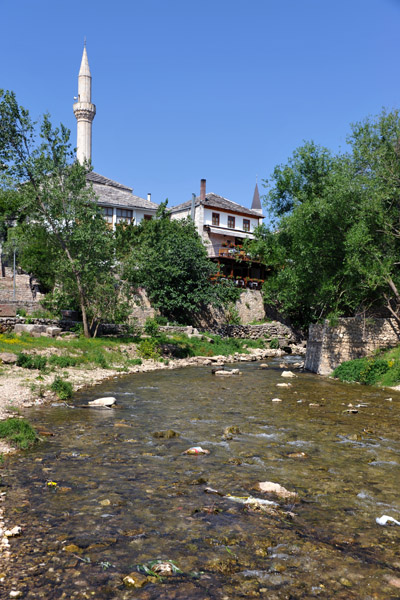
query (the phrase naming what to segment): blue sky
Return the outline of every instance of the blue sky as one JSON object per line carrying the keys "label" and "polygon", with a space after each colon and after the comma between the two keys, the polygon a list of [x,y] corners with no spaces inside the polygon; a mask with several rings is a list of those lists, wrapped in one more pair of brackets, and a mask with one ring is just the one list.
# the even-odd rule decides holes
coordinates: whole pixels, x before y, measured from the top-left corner
{"label": "blue sky", "polygon": [[297,146],[310,139],[335,151],[345,146],[350,123],[379,113],[382,108],[398,108],[400,100],[400,63],[399,58],[400,0],[203,0],[199,2],[188,0],[81,0],[77,4],[60,0],[0,0],[2,31],[0,38],[0,87],[16,91],[18,101],[36,117],[48,110],[54,123],[62,122],[72,130],[72,144],[76,145],[76,123],[72,108],[85,35],[97,114],[93,123],[93,166],[97,172],[133,187],[134,193],[144,198],[149,191],[156,203],[168,198],[170,207],[191,198],[191,192],[199,193],[200,178],[207,178],[207,189],[249,207],[256,180],[268,178],[276,164],[284,163]]}

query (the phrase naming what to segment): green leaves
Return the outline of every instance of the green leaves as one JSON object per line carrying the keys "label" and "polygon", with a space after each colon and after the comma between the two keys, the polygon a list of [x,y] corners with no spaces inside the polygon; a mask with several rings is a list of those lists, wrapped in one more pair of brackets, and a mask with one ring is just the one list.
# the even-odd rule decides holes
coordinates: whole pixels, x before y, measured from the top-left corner
{"label": "green leaves", "polygon": [[400,315],[398,290],[400,283],[399,261],[400,249],[400,119],[398,111],[389,113],[383,111],[381,115],[354,125],[348,140],[351,145],[349,153],[334,155],[313,143],[307,143],[295,151],[287,164],[276,167],[268,183],[269,187],[266,200],[273,216],[278,217],[275,231],[257,230],[255,241],[249,244],[252,254],[262,256],[264,261],[274,269],[264,286],[266,300],[274,304],[297,324],[303,327],[330,314],[348,315],[375,307],[386,306],[397,319]]}

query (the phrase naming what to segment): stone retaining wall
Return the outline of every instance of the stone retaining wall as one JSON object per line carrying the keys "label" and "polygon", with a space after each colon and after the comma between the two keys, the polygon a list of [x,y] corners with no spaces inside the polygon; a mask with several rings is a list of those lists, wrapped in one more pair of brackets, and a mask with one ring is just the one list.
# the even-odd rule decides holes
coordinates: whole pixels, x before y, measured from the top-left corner
{"label": "stone retaining wall", "polygon": [[395,319],[373,318],[343,318],[338,321],[337,325],[330,327],[328,320],[321,324],[310,325],[305,364],[305,369],[323,375],[329,374],[341,363],[350,360],[364,357],[371,354],[377,349],[382,348],[392,347],[400,344],[400,329]]}
{"label": "stone retaining wall", "polygon": [[264,337],[271,339],[275,338],[279,340],[280,346],[291,343],[296,343],[300,341],[300,336],[293,330],[289,327],[277,321],[273,321],[257,325],[224,325],[214,328],[213,331],[218,334],[225,337],[253,339],[257,339]]}

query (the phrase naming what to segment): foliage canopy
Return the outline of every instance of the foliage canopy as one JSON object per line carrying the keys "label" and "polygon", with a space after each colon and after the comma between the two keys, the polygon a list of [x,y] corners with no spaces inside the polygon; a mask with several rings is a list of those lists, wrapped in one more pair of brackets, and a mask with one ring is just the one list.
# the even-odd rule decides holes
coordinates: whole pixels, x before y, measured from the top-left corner
{"label": "foliage canopy", "polygon": [[353,125],[348,140],[349,152],[334,154],[310,141],[295,151],[286,165],[277,166],[267,182],[266,205],[270,210],[274,227],[261,227],[250,247],[253,255],[261,256],[274,270],[264,287],[266,300],[273,304],[298,325],[305,327],[311,322],[332,316],[352,315],[358,312],[374,311],[383,307],[400,322],[400,261],[400,120],[398,111],[383,112],[379,115]]}

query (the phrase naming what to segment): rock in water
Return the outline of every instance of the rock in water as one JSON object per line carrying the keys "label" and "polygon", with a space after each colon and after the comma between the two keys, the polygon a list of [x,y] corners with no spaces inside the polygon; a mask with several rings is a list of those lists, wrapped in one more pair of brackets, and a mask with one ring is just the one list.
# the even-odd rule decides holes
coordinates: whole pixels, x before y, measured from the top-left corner
{"label": "rock in water", "polygon": [[293,498],[297,496],[296,492],[291,492],[279,484],[271,482],[259,482],[256,487],[262,492],[269,493],[273,493],[280,497],[285,498]]}
{"label": "rock in water", "polygon": [[216,370],[212,373],[218,376],[228,376],[237,375],[240,373],[239,369],[233,369],[229,370]]}
{"label": "rock in water", "polygon": [[135,572],[132,573],[123,578],[123,582],[126,587],[140,588],[147,584],[148,580],[146,576],[142,574]]}
{"label": "rock in water", "polygon": [[103,406],[109,407],[113,406],[116,402],[116,398],[114,397],[105,397],[97,399],[90,401],[87,403],[91,406]]}
{"label": "rock in water", "polygon": [[297,376],[291,371],[283,371],[281,374],[282,377],[289,378],[293,378]]}

